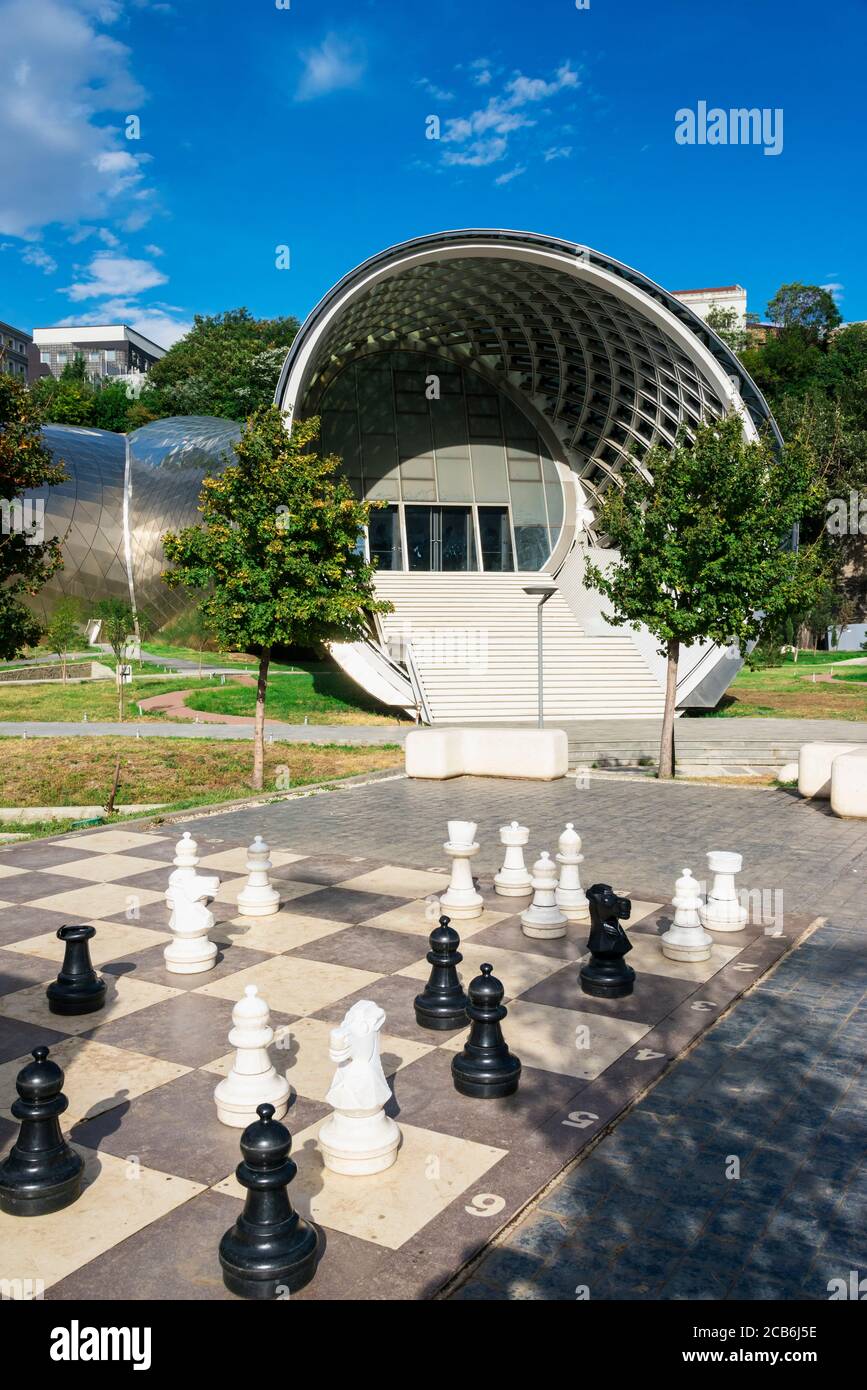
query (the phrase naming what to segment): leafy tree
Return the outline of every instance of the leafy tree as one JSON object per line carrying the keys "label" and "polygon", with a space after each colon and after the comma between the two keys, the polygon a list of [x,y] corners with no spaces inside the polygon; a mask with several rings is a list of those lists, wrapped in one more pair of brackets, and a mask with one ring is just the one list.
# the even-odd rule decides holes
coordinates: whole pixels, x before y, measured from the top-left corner
{"label": "leafy tree", "polygon": [[20,599],[23,594],[35,595],[62,563],[59,540],[55,537],[46,539],[39,533],[39,512],[28,514],[28,509],[21,505],[23,492],[62,482],[65,476],[62,462],[56,461],[42,441],[39,423],[29,393],[18,379],[7,374],[0,374],[0,508],[3,514],[0,529],[0,659],[11,659],[38,641],[42,628],[35,616]]}
{"label": "leafy tree", "polygon": [[45,423],[91,426],[93,422],[94,402],[94,389],[91,383],[74,375],[56,377],[50,376],[42,377],[34,383],[31,389],[32,400],[40,419]]}
{"label": "leafy tree", "polygon": [[97,603],[94,614],[102,620],[101,637],[110,647],[115,658],[117,667],[118,715],[121,723],[124,717],[123,683],[121,679],[120,668],[125,662],[129,639],[134,627],[134,618],[131,608],[124,601],[117,598],[108,598]]}
{"label": "leafy tree", "polygon": [[780,288],[767,306],[767,315],[770,322],[785,328],[795,327],[801,330],[810,342],[819,342],[825,339],[831,330],[842,322],[842,317],[830,291],[822,287],[794,282]]}
{"label": "leafy tree", "polygon": [[78,601],[72,598],[64,598],[57,606],[52,617],[45,630],[44,638],[49,650],[57,654],[61,664],[62,680],[65,685],[67,678],[67,663],[68,655],[78,636],[80,617]]}
{"label": "leafy tree", "polygon": [[271,650],[275,645],[314,646],[332,639],[353,640],[364,635],[366,613],[388,611],[392,605],[376,599],[372,585],[374,571],[358,548],[358,538],[368,521],[371,505],[357,501],[347,480],[338,474],[339,460],[334,456],[321,457],[313,450],[319,423],[315,418],[296,424],[289,436],[278,408],[271,406],[256,411],[235,448],[236,462],[203,482],[200,504],[203,523],[163,537],[164,552],[173,567],[162,576],[171,588],[182,585],[198,595],[201,615],[223,649],[255,651],[259,659],[254,739],[253,790],[263,787],[265,703]]}
{"label": "leafy tree", "polygon": [[133,403],[128,396],[125,384],[118,381],[106,380],[96,386],[93,393],[93,404],[91,423],[94,428],[123,433],[136,426],[130,424],[130,408]]}
{"label": "leafy tree", "polygon": [[272,401],[282,363],[299,327],[295,317],[257,320],[245,307],[216,315],[195,317],[193,328],[150,369],[147,392],[141,397],[149,409],[158,408],[157,415],[192,414],[214,415],[240,420]]}
{"label": "leafy tree", "polygon": [[60,374],[60,381],[73,381],[81,383],[85,383],[89,381],[86,360],[83,354],[76,352],[71,360],[65,363]]}
{"label": "leafy tree", "polygon": [[683,431],[672,450],[656,444],[643,461],[653,481],[631,469],[622,491],[611,489],[599,516],[599,526],[620,553],[620,560],[605,571],[588,563],[584,584],[601,592],[613,604],[612,624],[645,625],[659,641],[666,660],[666,691],[659,766],[660,778],[674,776],[674,721],[678,659],[682,648],[705,638],[725,646],[757,639],[764,621],[771,621],[810,604],[822,571],[822,540],[810,550],[797,552],[785,545],[801,515],[813,505],[821,491],[810,452],[803,447],[789,446],[778,459],[769,435],[756,442],[745,441],[738,413],[698,425],[692,439]]}
{"label": "leafy tree", "polygon": [[725,309],[718,305],[713,305],[705,317],[705,322],[729,348],[738,355],[743,351],[749,340],[749,332],[746,322],[742,321],[736,310],[730,308]]}

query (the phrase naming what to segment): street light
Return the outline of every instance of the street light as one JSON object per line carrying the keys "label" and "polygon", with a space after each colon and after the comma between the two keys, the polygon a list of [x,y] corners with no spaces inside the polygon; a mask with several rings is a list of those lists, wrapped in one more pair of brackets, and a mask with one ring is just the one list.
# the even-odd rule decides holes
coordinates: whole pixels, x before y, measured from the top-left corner
{"label": "street light", "polygon": [[539,597],[537,612],[537,661],[538,683],[538,724],[540,728],[544,727],[543,702],[543,624],[542,611],[545,604],[552,595],[558,591],[556,585],[550,584],[537,584],[523,587],[523,591],[526,595]]}

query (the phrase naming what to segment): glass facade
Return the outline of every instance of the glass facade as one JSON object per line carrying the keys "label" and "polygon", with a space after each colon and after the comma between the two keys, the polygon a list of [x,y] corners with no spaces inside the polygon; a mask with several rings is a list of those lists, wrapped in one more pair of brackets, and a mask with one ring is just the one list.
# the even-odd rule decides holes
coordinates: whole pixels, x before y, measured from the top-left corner
{"label": "glass facade", "polygon": [[325,390],[321,405],[322,450],[338,455],[358,497],[388,502],[388,509],[374,514],[369,538],[370,552],[384,569],[437,570],[539,570],[546,564],[563,525],[563,492],[556,465],[525,413],[481,374],[433,354],[394,351],[363,356],[345,366]]}

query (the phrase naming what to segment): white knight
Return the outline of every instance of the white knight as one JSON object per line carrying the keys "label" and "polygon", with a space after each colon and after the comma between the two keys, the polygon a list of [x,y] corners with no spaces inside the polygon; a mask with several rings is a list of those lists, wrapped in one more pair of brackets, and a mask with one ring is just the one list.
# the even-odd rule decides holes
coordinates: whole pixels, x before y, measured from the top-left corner
{"label": "white knight", "polygon": [[326,1168],[345,1174],[370,1174],[384,1170],[394,1164],[401,1138],[400,1129],[393,1119],[385,1115],[384,1107],[392,1095],[380,1059],[380,1034],[385,1021],[385,1012],[374,1001],[360,1000],[347,1012],[340,1027],[331,1031],[329,1057],[338,1065],[325,1101],[334,1107],[334,1113],[325,1120],[319,1131],[319,1143]]}
{"label": "white knight", "polygon": [[218,953],[217,945],[208,939],[208,933],[214,924],[214,916],[205,904],[215,896],[220,884],[219,877],[193,873],[192,879],[185,878],[173,885],[173,909],[169,924],[173,937],[164,950],[166,969],[172,973],[182,974],[203,972],[215,966]]}

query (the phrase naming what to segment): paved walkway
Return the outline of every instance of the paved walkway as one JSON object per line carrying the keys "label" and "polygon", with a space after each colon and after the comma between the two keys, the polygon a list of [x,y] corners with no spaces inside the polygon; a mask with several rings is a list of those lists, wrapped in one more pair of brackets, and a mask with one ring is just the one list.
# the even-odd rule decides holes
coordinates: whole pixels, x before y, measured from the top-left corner
{"label": "paved walkway", "polygon": [[596,779],[580,791],[573,782],[538,784],[464,778],[436,784],[391,780],[211,817],[207,835],[245,844],[258,829],[274,847],[384,856],[423,867],[442,865],[446,817],[476,819],[482,850],[473,865],[488,872],[499,865],[498,826],[518,816],[531,827],[530,849],[553,848],[565,819],[573,820],[584,837],[584,881],[605,880],[627,893],[633,884],[665,897],[685,864],[701,877],[709,847],[738,849],[745,855],[741,887],[782,890],[784,910],[824,914],[829,921],[710,1032],[587,1157],[538,1202],[452,1296],[462,1299],[575,1299],[585,1287],[592,1299],[828,1298],[827,1280],[867,1274],[867,1169],[863,1163],[867,1101],[867,957],[864,925],[867,823],[835,819],[826,805],[810,804],[782,790],[704,787]]}

